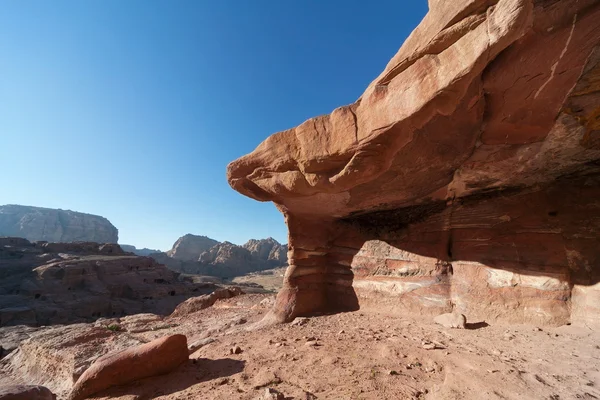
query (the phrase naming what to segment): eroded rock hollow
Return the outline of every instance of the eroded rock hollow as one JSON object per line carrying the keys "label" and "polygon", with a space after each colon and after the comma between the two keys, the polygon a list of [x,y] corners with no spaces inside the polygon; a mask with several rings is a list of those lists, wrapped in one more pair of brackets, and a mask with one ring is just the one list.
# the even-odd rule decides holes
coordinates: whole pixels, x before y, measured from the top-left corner
{"label": "eroded rock hollow", "polygon": [[273,201],[284,215],[289,229],[289,267],[275,306],[267,318],[278,322],[317,312],[374,308],[385,312],[433,314],[457,310],[473,318],[556,325],[571,322],[600,324],[600,77],[600,2],[596,0],[429,0],[430,11],[378,77],[355,103],[268,137],[255,151],[229,164],[227,174],[232,188],[258,201]]}

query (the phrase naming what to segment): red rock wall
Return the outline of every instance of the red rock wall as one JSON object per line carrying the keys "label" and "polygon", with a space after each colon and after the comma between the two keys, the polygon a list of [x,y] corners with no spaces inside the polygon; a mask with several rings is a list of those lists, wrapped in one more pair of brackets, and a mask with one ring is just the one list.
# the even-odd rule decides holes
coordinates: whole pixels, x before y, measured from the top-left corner
{"label": "red rock wall", "polygon": [[466,314],[472,320],[499,320],[518,323],[525,322],[557,325],[569,322],[596,321],[599,307],[600,255],[600,188],[597,178],[585,178],[574,181],[566,181],[546,189],[513,189],[464,198],[449,204],[444,203],[350,216],[344,219],[312,221],[289,217],[291,266],[287,274],[287,286],[279,296],[277,312],[287,319],[317,311],[350,310],[359,308],[389,313],[414,313],[432,315],[456,309]]}
{"label": "red rock wall", "polygon": [[234,189],[259,201],[273,201],[286,217],[289,229],[290,261],[286,284],[270,317],[277,321],[316,311],[369,308],[393,312],[436,313],[456,308],[475,318],[554,324],[572,321],[598,322],[600,293],[598,285],[598,181],[589,176],[600,176],[600,33],[600,2],[596,0],[460,0],[429,2],[430,10],[382,72],[356,102],[267,138],[252,152],[228,165],[228,181]]}

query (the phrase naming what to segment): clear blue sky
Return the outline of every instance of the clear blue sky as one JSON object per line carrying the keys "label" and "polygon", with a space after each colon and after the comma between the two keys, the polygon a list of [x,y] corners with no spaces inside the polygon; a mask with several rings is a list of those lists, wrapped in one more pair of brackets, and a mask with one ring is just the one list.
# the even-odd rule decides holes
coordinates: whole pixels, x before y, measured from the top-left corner
{"label": "clear blue sky", "polygon": [[48,1],[4,0],[0,20],[0,203],[68,209],[105,216],[119,229],[120,243],[167,250],[178,237],[189,232],[241,244],[250,238],[273,237],[285,243],[287,232],[283,219],[272,203],[258,203],[231,190],[225,179],[226,164],[251,150],[269,135],[356,100],[371,80],[376,77],[427,11],[427,1],[273,0],[209,0],[182,1],[130,0]]}

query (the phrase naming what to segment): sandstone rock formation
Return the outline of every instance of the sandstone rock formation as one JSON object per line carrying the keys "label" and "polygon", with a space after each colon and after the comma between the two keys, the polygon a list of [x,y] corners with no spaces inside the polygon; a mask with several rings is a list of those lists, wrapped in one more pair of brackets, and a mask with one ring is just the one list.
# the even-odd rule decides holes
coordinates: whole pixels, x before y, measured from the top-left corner
{"label": "sandstone rock formation", "polygon": [[54,209],[17,205],[2,205],[0,209],[0,236],[22,237],[32,241],[67,242],[85,241],[103,243],[118,243],[118,231],[105,217],[66,210]]}
{"label": "sandstone rock formation", "polygon": [[355,309],[372,305],[389,312],[415,311],[433,315],[454,310],[476,318],[547,324],[574,322],[600,323],[600,211],[596,200],[600,194],[600,87],[597,82],[600,76],[600,3],[596,0],[468,0],[446,1],[431,0],[429,12],[384,70],[356,102],[267,138],[254,152],[229,164],[227,172],[231,187],[258,201],[273,201],[285,217],[289,232],[290,260],[285,282],[269,320],[286,321],[318,311]]}
{"label": "sandstone rock formation", "polygon": [[111,317],[146,312],[170,314],[179,303],[192,296],[212,292],[216,286],[212,284],[196,284],[180,281],[177,274],[148,257],[138,257],[124,252],[117,244],[77,243],[33,243],[21,238],[0,238],[0,326],[23,324],[32,325],[42,325],[90,321],[102,317]]}
{"label": "sandstone rock formation", "polygon": [[199,255],[206,251],[220,242],[205,236],[200,236],[188,234],[179,238],[174,244],[171,250],[167,251],[168,256],[174,259],[185,261],[198,261]]}
{"label": "sandstone rock formation", "polygon": [[[224,278],[231,278],[258,271],[266,270],[283,266],[287,264],[287,245],[282,245],[272,238],[256,240],[252,239],[242,246],[236,245],[226,241],[222,243],[203,236],[187,235],[177,240],[172,250],[165,253],[151,253],[151,257],[175,271],[190,274],[209,275]],[[205,247],[214,242],[209,248]]]}
{"label": "sandstone rock formation", "polygon": [[[97,377],[107,377],[103,368],[93,368],[92,364],[105,364],[101,357],[113,354],[120,358],[119,352],[131,353],[133,348],[147,344],[166,335],[184,334],[190,342],[190,347],[178,345],[174,355],[183,360],[187,359],[190,349],[197,349],[232,331],[244,330],[247,319],[257,320],[257,315],[265,311],[264,307],[256,309],[252,307],[265,297],[254,295],[237,297],[241,292],[237,287],[219,291],[215,297],[220,298],[210,307],[195,311],[188,307],[178,316],[164,316],[146,313],[116,318],[102,318],[92,323],[84,323],[35,327],[14,326],[0,327],[0,346],[14,341],[17,347],[0,361],[0,387],[17,384],[43,385],[56,394],[59,400],[66,400],[78,381],[81,389],[89,388],[89,384],[83,385],[84,381],[98,381]],[[173,378],[176,384],[181,379],[187,383],[191,378],[196,383],[195,377],[200,371],[203,378],[211,373],[211,368],[202,368],[201,372],[196,365],[186,364],[180,376]],[[148,364],[138,367],[131,365],[132,371],[110,368],[120,374],[129,377],[141,371],[155,371],[161,367],[160,360],[144,360]],[[9,343],[9,347],[14,347],[14,343]],[[152,395],[143,398],[156,398]],[[198,298],[206,300],[205,295]]]}
{"label": "sandstone rock formation", "polygon": [[148,343],[103,356],[96,360],[83,374],[76,383],[69,397],[70,400],[82,400],[100,391],[116,385],[120,385],[148,377],[160,375],[170,372],[188,359],[187,338],[183,335],[174,335],[161,338]]}

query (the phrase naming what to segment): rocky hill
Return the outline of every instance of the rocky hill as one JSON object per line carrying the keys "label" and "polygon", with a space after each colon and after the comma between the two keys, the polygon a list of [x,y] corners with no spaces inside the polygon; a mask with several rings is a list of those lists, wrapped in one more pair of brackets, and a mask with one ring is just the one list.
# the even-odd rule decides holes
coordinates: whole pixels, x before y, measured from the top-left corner
{"label": "rocky hill", "polygon": [[227,241],[222,243],[204,236],[197,236],[189,234],[178,239],[171,250],[165,253],[154,253],[149,255],[174,271],[190,274],[209,275],[224,278],[231,278],[249,273],[283,266],[287,265],[287,246],[281,244],[272,238],[258,240],[252,239],[242,246],[236,245]]}
{"label": "rocky hill", "polygon": [[257,240],[258,239],[251,239],[242,246],[250,252],[252,256],[260,260],[269,261],[273,262],[274,267],[276,264],[282,265],[287,262],[287,246],[282,245],[273,238],[269,237],[270,238]]}
{"label": "rocky hill", "polygon": [[195,284],[179,280],[178,274],[161,265],[151,258],[135,256],[125,252],[117,244],[100,244],[87,242],[69,243],[33,243],[21,238],[0,238],[0,326],[23,324],[32,325],[44,325],[91,321],[101,317],[112,317],[147,312],[168,314],[181,302],[189,297],[212,291],[216,286],[209,284]]}
{"label": "rocky hill", "polygon": [[174,244],[171,250],[167,251],[167,255],[171,258],[184,261],[198,261],[200,254],[218,244],[219,242],[213,239],[203,236],[194,235],[190,234],[186,234],[178,239]]}
{"label": "rocky hill", "polygon": [[430,0],[428,14],[357,101],[269,137],[251,153],[231,163],[226,170],[233,189],[259,201],[273,201],[285,216],[291,244],[290,267],[271,318],[280,322],[313,312],[374,308],[402,315],[407,312],[433,314],[455,310],[484,319],[556,325],[577,321],[600,325],[600,210],[597,200],[600,195],[600,45],[600,3],[595,0],[552,0],[448,1]]}
{"label": "rocky hill", "polygon": [[0,236],[22,237],[32,241],[65,242],[85,241],[101,243],[118,243],[118,230],[105,218],[100,216],[65,210],[18,205],[2,205],[0,209]]}

